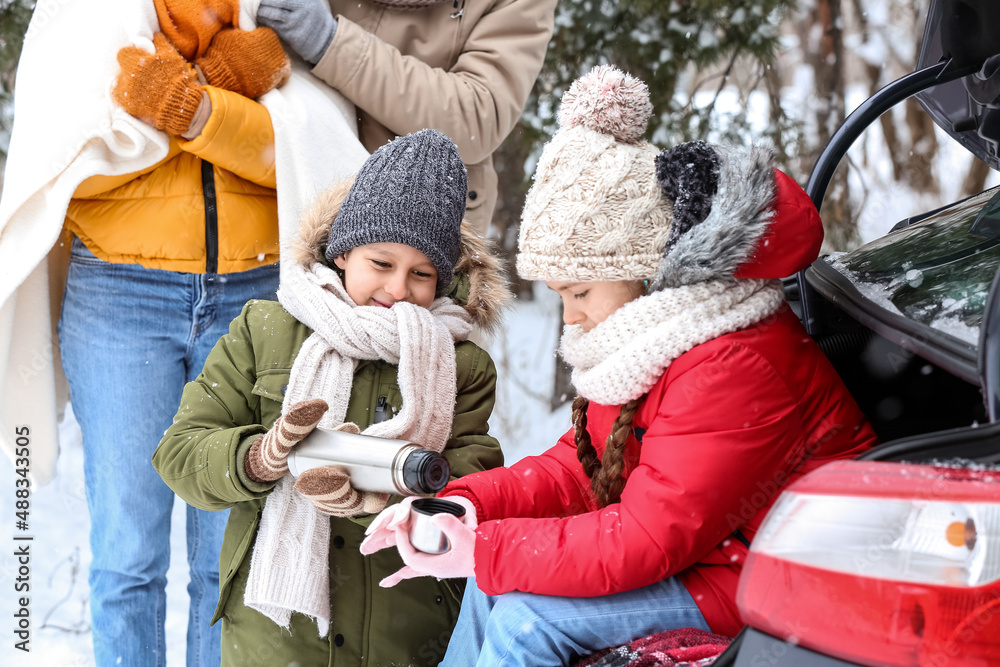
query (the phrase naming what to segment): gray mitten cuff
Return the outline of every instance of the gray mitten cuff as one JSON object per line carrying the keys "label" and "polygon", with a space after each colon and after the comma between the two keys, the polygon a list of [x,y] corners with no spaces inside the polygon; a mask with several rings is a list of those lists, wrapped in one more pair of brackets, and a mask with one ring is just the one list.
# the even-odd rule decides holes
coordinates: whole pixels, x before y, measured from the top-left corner
{"label": "gray mitten cuff", "polygon": [[321,0],[261,0],[256,17],[258,25],[271,28],[297,53],[308,63],[313,66],[320,60],[332,42],[337,26],[337,22],[330,13],[328,5]]}

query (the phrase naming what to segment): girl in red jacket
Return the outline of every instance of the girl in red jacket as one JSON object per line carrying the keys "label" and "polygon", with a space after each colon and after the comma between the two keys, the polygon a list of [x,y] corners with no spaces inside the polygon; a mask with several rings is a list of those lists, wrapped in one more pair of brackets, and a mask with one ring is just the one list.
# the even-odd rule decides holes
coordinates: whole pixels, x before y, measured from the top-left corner
{"label": "girl in red jacket", "polygon": [[573,406],[573,427],[545,454],[451,482],[440,494],[467,507],[465,520],[442,514],[432,519],[446,532],[452,548],[441,556],[416,552],[407,540],[408,502],[386,509],[371,526],[363,553],[395,544],[408,566],[382,583],[387,586],[411,576],[472,577],[443,665],[551,665],[660,631],[689,626],[732,636],[742,627],[735,603],[736,582],[751,539],[778,492],[795,478],[833,459],[855,457],[876,442],[873,432],[836,373],[784,301],[780,279],[808,265],[818,254],[823,231],[816,210],[799,187],[773,166],[769,150],[688,143],[659,154],[642,137],[651,108],[644,84],[604,65],[574,83],[559,108],[560,129],[544,149],[523,214],[516,269],[523,278],[543,280],[563,298],[565,328],[560,345],[579,395]]}

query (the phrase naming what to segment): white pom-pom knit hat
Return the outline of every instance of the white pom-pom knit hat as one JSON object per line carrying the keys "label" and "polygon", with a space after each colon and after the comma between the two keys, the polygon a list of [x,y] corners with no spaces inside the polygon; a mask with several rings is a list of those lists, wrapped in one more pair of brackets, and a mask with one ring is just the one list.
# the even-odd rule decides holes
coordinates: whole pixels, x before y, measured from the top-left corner
{"label": "white pom-pom knit hat", "polygon": [[670,233],[672,206],[657,181],[654,161],[659,151],[643,138],[652,109],[646,84],[610,65],[601,65],[574,82],[562,100],[558,114],[560,128],[544,148],[523,210],[516,267],[522,279],[578,282],[653,279]]}

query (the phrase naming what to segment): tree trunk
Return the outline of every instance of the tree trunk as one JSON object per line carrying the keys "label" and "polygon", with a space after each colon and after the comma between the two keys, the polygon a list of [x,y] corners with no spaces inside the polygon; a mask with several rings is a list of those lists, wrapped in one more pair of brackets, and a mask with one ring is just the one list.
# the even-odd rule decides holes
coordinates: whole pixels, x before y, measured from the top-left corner
{"label": "tree trunk", "polygon": [[958,196],[967,196],[977,194],[985,189],[985,185],[986,179],[990,172],[989,166],[985,163],[977,158],[973,157],[968,171],[962,185],[962,193]]}
{"label": "tree trunk", "polygon": [[[908,152],[901,142],[896,127],[896,120],[891,110],[881,115],[879,120],[886,147],[890,156],[894,181],[901,181],[906,170],[904,157]],[[868,73],[871,93],[875,93],[879,89],[880,78],[882,68],[866,63],[866,72]]]}
{"label": "tree trunk", "polygon": [[[816,154],[826,144],[845,118],[844,77],[843,67],[844,53],[841,4],[840,0],[817,0],[809,21],[800,30],[805,45],[814,43],[808,38],[818,30],[819,36],[814,49],[807,49],[806,60],[812,67],[814,74],[814,86],[817,103],[815,107],[816,139]],[[833,177],[821,212],[826,232],[826,246],[831,250],[843,250],[853,247],[858,241],[855,219],[850,207],[850,192],[845,169],[838,169]]]}
{"label": "tree trunk", "polygon": [[515,269],[515,260],[517,249],[517,236],[527,188],[524,170],[524,165],[531,148],[531,142],[527,138],[523,126],[519,123],[493,155],[494,164],[498,178],[498,196],[496,208],[493,214],[490,236],[494,238],[499,252],[503,258],[511,280],[512,289],[519,298],[531,298],[530,281],[521,280],[517,275]]}
{"label": "tree trunk", "polygon": [[821,103],[816,106],[817,138],[819,146],[825,146],[836,129],[844,119],[843,39],[841,21],[840,0],[817,0],[814,15],[814,22],[821,32],[816,51],[808,55],[815,73],[814,80],[817,96]]}
{"label": "tree trunk", "polygon": [[938,147],[934,123],[930,116],[921,108],[916,100],[910,98],[905,103],[906,122],[910,132],[911,144],[905,172],[906,181],[915,190],[922,193],[940,194],[940,185],[933,173],[933,166],[937,159]]}

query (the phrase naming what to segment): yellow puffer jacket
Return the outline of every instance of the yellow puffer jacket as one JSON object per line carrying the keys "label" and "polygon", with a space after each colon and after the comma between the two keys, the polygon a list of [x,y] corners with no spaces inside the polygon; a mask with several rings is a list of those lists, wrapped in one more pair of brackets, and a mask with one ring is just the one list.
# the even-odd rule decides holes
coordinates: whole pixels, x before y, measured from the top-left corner
{"label": "yellow puffer jacket", "polygon": [[168,157],[145,171],[119,176],[95,176],[84,181],[77,189],[67,211],[65,228],[79,237],[94,255],[109,262],[136,264],[149,268],[195,273],[244,271],[278,261],[278,232],[272,123],[266,109],[259,103],[227,90],[204,86],[212,102],[212,113],[201,134],[190,142],[172,137]]}

